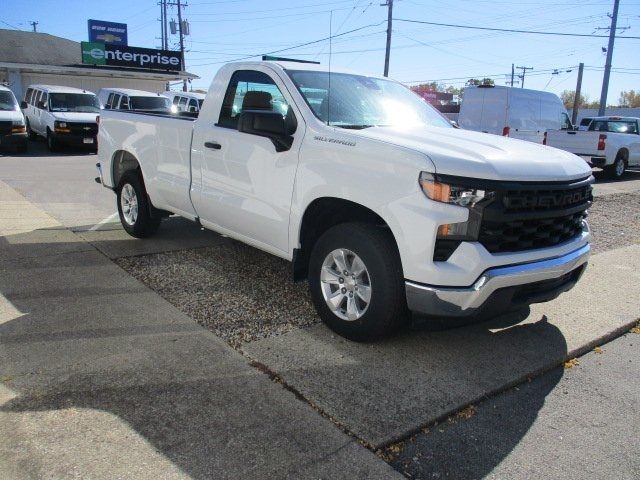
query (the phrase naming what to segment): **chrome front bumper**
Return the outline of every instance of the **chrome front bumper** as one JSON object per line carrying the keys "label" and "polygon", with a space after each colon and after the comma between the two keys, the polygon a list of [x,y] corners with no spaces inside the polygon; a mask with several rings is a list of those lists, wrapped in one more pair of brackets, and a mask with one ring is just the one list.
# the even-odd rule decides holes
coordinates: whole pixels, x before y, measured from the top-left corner
{"label": "chrome front bumper", "polygon": [[[432,316],[463,317],[476,315],[489,306],[496,310],[510,310],[517,303],[525,304],[551,300],[563,292],[573,287],[584,269],[590,253],[590,245],[587,244],[579,249],[557,258],[523,264],[487,269],[471,287],[444,287],[425,285],[406,280],[406,296],[409,309],[416,313]],[[527,297],[526,292],[517,292],[519,287],[547,281],[551,282],[556,279],[560,280],[545,290],[545,283],[540,284],[541,290]],[[494,299],[501,305],[488,305],[499,289],[508,294]]]}

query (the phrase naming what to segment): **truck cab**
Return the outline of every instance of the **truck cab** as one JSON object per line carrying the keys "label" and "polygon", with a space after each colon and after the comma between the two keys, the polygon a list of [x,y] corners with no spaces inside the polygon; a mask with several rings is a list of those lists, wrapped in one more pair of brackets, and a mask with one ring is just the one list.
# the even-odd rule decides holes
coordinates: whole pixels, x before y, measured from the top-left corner
{"label": "truck cab", "polygon": [[10,89],[0,84],[0,149],[4,150],[12,148],[19,152],[26,152],[28,143],[26,128],[25,118],[13,93]]}
{"label": "truck cab", "polygon": [[114,88],[103,88],[98,92],[98,96],[104,109],[117,110],[132,110],[152,112],[166,113],[171,110],[171,104],[166,97],[160,94],[141,90]]}

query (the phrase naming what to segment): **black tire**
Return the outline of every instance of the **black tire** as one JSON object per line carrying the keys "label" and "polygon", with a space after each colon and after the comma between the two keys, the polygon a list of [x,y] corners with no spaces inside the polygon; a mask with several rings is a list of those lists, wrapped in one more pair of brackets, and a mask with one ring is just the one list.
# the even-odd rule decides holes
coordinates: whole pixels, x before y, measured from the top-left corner
{"label": "black tire", "polygon": [[26,127],[28,135],[28,138],[31,140],[35,140],[37,139],[37,135],[36,132],[31,129],[30,124],[28,118],[26,121]]}
{"label": "black tire", "polygon": [[47,129],[47,136],[46,138],[48,150],[53,153],[54,153],[59,151],[59,146],[58,142],[52,135],[49,129]]}
{"label": "black tire", "polygon": [[[410,316],[406,303],[403,272],[396,244],[391,233],[388,229],[369,224],[355,223],[345,223],[332,227],[322,235],[314,246],[310,257],[309,270],[309,284],[311,296],[318,314],[328,327],[340,335],[355,341],[373,341],[390,335],[406,323]],[[342,319],[329,308],[323,294],[321,278],[323,263],[330,253],[337,249],[346,249],[356,254],[366,266],[370,283],[371,293],[370,302],[359,319],[351,320]]]}
{"label": "black tire", "polygon": [[[146,191],[139,171],[131,171],[124,174],[117,188],[117,203],[120,220],[123,227],[127,233],[134,237],[141,238],[146,238],[154,235],[157,231],[161,222],[161,218],[155,218],[150,216],[150,207]],[[134,222],[130,223],[123,212],[123,204],[122,200],[123,190],[127,185],[131,186],[137,200],[137,215]]]}
{"label": "black tire", "polygon": [[608,178],[613,180],[617,180],[621,179],[624,175],[626,171],[627,167],[627,162],[623,155],[618,155],[615,160],[613,164],[603,168]]}

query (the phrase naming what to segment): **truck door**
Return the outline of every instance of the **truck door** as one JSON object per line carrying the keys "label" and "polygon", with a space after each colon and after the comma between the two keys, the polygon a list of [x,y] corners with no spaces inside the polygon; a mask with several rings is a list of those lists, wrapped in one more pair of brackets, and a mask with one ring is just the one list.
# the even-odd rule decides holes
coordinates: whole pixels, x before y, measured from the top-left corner
{"label": "truck door", "polygon": [[[304,131],[302,119],[282,81],[266,67],[258,67],[254,70],[243,70],[233,73],[227,87],[218,118],[197,122],[192,141],[192,165],[200,165],[200,180],[193,171],[194,183],[192,201],[203,225],[257,245],[273,253],[287,256],[289,251],[288,234],[290,207],[298,159],[298,152]],[[273,142],[268,138],[237,131],[239,115],[244,110],[257,110],[276,111],[284,115],[294,115],[298,123],[291,149],[277,152]]]}

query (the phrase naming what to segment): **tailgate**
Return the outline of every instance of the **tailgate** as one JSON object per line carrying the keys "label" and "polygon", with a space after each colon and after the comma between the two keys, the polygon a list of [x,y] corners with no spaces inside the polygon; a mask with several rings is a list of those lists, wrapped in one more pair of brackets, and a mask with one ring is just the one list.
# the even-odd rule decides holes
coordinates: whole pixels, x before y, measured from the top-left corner
{"label": "tailgate", "polygon": [[605,153],[597,150],[599,134],[598,132],[580,131],[547,131],[547,145],[567,151],[578,155],[587,157],[603,155]]}

